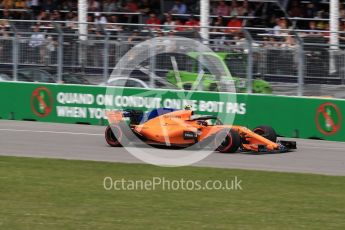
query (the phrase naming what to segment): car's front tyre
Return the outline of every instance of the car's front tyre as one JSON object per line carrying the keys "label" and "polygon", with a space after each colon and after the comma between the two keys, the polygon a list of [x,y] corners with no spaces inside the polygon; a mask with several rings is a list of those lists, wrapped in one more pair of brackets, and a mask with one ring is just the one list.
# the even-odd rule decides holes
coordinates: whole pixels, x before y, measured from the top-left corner
{"label": "car's front tyre", "polygon": [[264,137],[269,140],[273,142],[276,142],[277,140],[277,135],[275,131],[272,127],[268,126],[259,126],[254,129],[253,128],[253,132],[259,135]]}
{"label": "car's front tyre", "polygon": [[214,140],[215,145],[217,149],[216,150],[222,153],[233,153],[237,151],[241,144],[241,140],[240,136],[237,131],[236,131],[232,129],[228,130],[223,130],[217,133]]}

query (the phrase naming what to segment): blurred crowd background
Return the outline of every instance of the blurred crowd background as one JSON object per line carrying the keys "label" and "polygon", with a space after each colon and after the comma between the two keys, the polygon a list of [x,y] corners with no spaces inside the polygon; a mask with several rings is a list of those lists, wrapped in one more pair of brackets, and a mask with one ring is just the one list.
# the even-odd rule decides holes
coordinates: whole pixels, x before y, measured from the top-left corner
{"label": "blurred crowd background", "polygon": [[[102,76],[102,81],[108,77],[111,69],[129,49],[140,42],[153,37],[174,35],[200,39],[200,1],[190,0],[143,0],[139,1],[129,0],[89,0],[87,12],[87,39],[82,40],[78,28],[78,0],[2,0],[0,4],[0,63],[5,69],[14,68],[9,76],[18,74],[23,67],[51,67],[54,71],[49,70],[60,77],[67,72],[76,72],[92,76],[91,80],[96,79],[95,75]],[[330,43],[329,7],[329,0],[226,0],[210,0],[210,24],[208,44],[213,51],[226,53],[224,60],[233,75],[243,78],[249,75],[272,82],[278,82],[288,94],[297,88],[295,84],[289,90],[285,84],[298,82],[310,83],[345,84],[345,1],[339,1],[339,31],[338,36],[340,45],[335,49]],[[172,69],[169,62],[160,56],[156,61],[158,72],[162,69],[166,72]],[[190,65],[181,57],[176,59],[179,65],[186,69]],[[248,46],[253,46],[250,52]],[[315,93],[315,86],[311,90]],[[250,63],[248,57],[252,57]],[[252,73],[248,74],[248,68]]]}
{"label": "blurred crowd background", "polygon": [[[300,29],[313,29],[326,30],[329,28],[327,19],[329,18],[329,1],[317,0],[301,1],[303,0],[282,0],[278,1],[282,7],[282,9],[276,6],[278,4],[267,1],[230,0],[226,1],[210,1],[211,25],[220,26],[233,26],[262,27],[288,27],[293,26]],[[88,0],[88,21],[102,23],[126,23],[163,24],[176,25],[175,29],[180,30],[179,25],[188,25],[197,26],[199,19],[198,15],[200,11],[200,1],[190,0],[167,1],[155,0],[144,0],[140,1],[128,0],[105,0],[101,1],[93,0]],[[0,0],[1,16],[2,19],[67,21],[77,21],[77,13],[78,1],[74,0],[70,1],[64,0]],[[345,13],[344,2],[340,1],[340,18],[345,20]],[[341,30],[344,30],[344,23],[341,23]]]}

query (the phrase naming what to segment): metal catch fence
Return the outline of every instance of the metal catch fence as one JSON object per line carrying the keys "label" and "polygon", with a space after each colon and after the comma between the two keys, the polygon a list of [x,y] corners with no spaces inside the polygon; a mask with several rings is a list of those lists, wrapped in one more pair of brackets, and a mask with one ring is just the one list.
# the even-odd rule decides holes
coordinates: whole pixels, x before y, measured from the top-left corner
{"label": "metal catch fence", "polygon": [[[327,38],[321,37],[308,36],[298,31],[288,31],[284,34],[277,36],[270,32],[270,29],[264,29],[265,33],[254,28],[244,28],[235,33],[226,32],[226,28],[217,28],[219,32],[213,32],[215,27],[210,29],[210,39],[202,39],[198,28],[192,27],[187,27],[182,31],[163,30],[160,26],[132,24],[101,24],[88,23],[88,35],[79,34],[77,22],[7,21],[0,31],[0,71],[8,73],[14,79],[19,80],[18,75],[22,69],[31,68],[49,69],[49,73],[55,76],[57,82],[64,82],[63,76],[72,73],[81,73],[86,76],[92,76],[91,82],[95,84],[105,83],[109,77],[112,70],[123,56],[134,46],[153,37],[174,35],[195,39],[207,44],[218,56],[234,77],[245,79],[250,86],[253,79],[262,79],[270,82],[274,85],[283,86],[288,83],[295,84],[290,94],[300,95],[307,94],[302,90],[310,84],[345,84],[345,51],[343,45],[339,45],[336,49],[329,44]],[[178,71],[198,71],[190,56],[178,54],[168,51],[164,54],[160,54],[143,62],[142,67],[148,68],[161,78],[178,67]],[[252,92],[252,86],[247,88],[248,92]]]}

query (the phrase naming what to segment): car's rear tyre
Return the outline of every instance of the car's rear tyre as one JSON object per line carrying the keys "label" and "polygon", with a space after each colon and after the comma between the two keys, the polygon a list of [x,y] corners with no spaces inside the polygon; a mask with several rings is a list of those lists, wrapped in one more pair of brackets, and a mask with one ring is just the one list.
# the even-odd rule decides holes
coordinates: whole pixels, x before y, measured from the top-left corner
{"label": "car's rear tyre", "polygon": [[110,146],[115,147],[121,147],[121,141],[123,137],[123,133],[120,127],[121,126],[115,125],[108,125],[106,128],[105,133],[105,137],[106,141]]}
{"label": "car's rear tyre", "polygon": [[269,140],[273,142],[276,142],[277,140],[277,135],[275,131],[272,127],[268,126],[259,126],[257,127],[252,131],[259,135],[264,137]]}
{"label": "car's rear tyre", "polygon": [[237,131],[236,131],[232,129],[230,130],[224,130],[217,133],[214,140],[215,142],[216,150],[222,153],[233,153],[237,151],[241,144],[241,140],[240,136]]}

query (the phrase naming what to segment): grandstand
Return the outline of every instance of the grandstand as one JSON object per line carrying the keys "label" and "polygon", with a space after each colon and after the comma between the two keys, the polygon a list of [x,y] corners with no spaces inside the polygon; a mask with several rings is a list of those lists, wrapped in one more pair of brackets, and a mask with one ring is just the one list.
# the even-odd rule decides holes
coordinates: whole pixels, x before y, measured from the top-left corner
{"label": "grandstand", "polygon": [[[139,42],[149,38],[164,35],[174,35],[200,39],[199,22],[200,2],[188,0],[172,1],[146,0],[138,2],[130,0],[106,0],[102,1],[88,0],[87,41],[81,41],[78,31],[78,1],[58,1],[54,0],[40,1],[31,1],[0,1],[0,63],[1,69],[13,69],[13,75],[17,75],[17,69],[26,67],[50,68],[53,73],[61,76],[64,73],[77,72],[94,78],[91,82],[99,83],[107,78],[112,69],[125,52]],[[339,39],[340,45],[334,51],[329,43],[329,1],[314,0],[306,1],[289,0],[269,1],[232,0],[222,1],[210,1],[210,36],[208,44],[214,51],[236,53],[227,63],[231,72],[237,76],[245,78],[248,74],[248,55],[252,60],[251,72],[255,78],[261,78],[272,82],[289,83],[298,83],[301,77],[303,83],[332,84],[341,84],[345,82],[345,52],[343,51],[345,23],[345,11],[344,4],[340,4],[339,13],[340,18]],[[166,72],[169,65],[161,65],[155,72]],[[182,70],[187,62],[182,58],[176,58]]]}
{"label": "grandstand", "polygon": [[[300,29],[309,29],[309,21],[313,20],[317,22],[317,28],[325,30],[329,16],[329,1],[314,0],[308,1],[291,0],[269,1],[232,0],[224,1],[217,1],[211,1],[211,18],[214,19],[220,16],[224,18],[224,26],[226,26],[228,20],[233,16],[237,16],[245,21],[244,25],[250,27],[273,27],[277,18],[286,17],[294,27]],[[97,15],[100,15],[103,23],[107,22],[130,23],[145,23],[149,18],[149,14],[156,14],[159,18],[163,25],[166,21],[167,14],[171,14],[174,18],[174,22],[179,19],[183,23],[187,22],[190,15],[198,16],[200,9],[200,2],[188,0],[176,1],[145,0],[138,3],[130,0],[105,0],[103,1],[89,1],[88,12],[90,22],[99,20]],[[76,20],[77,12],[77,1],[58,1],[54,0],[42,1],[10,1],[0,1],[1,19],[34,20],[69,21]],[[340,4],[340,15],[342,20],[345,19],[345,11],[344,4]],[[181,7],[177,6],[181,3]],[[182,8],[185,10],[178,10]]]}

